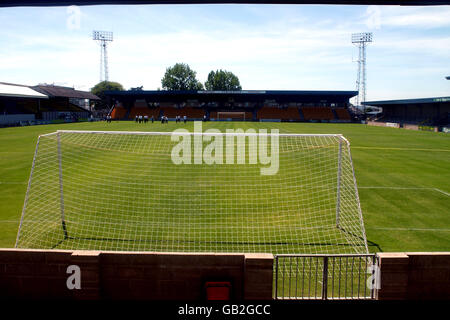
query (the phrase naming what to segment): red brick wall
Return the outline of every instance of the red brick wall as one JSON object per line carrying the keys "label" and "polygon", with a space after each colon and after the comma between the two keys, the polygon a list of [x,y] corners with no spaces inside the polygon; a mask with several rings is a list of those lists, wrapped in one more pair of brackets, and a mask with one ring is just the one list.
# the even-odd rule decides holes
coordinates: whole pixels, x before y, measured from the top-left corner
{"label": "red brick wall", "polygon": [[381,285],[376,297],[380,300],[403,300],[407,299],[414,300],[437,300],[450,299],[450,252],[434,252],[430,253],[379,253],[381,273]]}
{"label": "red brick wall", "polygon": [[[204,286],[206,281],[228,281],[232,284],[231,295],[233,300],[256,299],[272,299],[272,274],[273,256],[269,254],[212,254],[120,252],[78,251],[0,249],[0,297],[78,299],[122,299],[145,300],[149,299],[166,300],[198,300],[205,299],[205,290]],[[66,272],[68,265],[78,265],[81,270],[81,289],[69,290],[66,285],[67,278],[71,275]]]}
{"label": "red brick wall", "polygon": [[[273,256],[269,254],[219,254],[120,252],[0,249],[0,298],[113,299],[154,300],[198,300],[205,299],[205,290],[204,286],[206,281],[229,281],[231,285],[231,297],[235,300],[247,300],[272,299],[273,269]],[[434,253],[378,253],[381,271],[381,286],[376,295],[378,300],[431,299],[450,299],[450,252],[436,252]],[[81,270],[81,289],[69,290],[65,284],[69,276],[66,272],[69,265],[78,265]]]}
{"label": "red brick wall", "polygon": [[407,298],[412,299],[450,299],[450,253],[442,253],[436,252],[434,253],[408,253],[409,259],[409,264]]}

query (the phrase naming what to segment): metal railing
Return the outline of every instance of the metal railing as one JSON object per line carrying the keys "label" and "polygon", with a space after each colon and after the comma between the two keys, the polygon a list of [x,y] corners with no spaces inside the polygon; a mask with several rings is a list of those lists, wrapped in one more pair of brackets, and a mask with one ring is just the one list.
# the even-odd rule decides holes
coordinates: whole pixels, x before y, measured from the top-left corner
{"label": "metal railing", "polygon": [[320,299],[324,300],[333,299],[374,299],[378,266],[377,256],[373,254],[306,255],[301,254],[295,255],[283,255],[275,255],[274,286],[274,299],[281,299],[299,300],[306,299]]}

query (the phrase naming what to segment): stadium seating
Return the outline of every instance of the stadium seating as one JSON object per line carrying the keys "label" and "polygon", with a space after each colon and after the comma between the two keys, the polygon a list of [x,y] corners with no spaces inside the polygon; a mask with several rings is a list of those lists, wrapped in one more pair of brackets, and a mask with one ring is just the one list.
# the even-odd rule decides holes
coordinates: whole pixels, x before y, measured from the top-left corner
{"label": "stadium seating", "polygon": [[[351,116],[349,112],[346,108],[337,108],[333,110],[329,107],[302,107],[300,110],[296,107],[288,107],[282,108],[271,106],[265,106],[257,111],[257,119],[272,119],[300,121],[305,120],[340,120],[351,121]],[[128,119],[134,120],[137,115],[152,117],[158,120],[162,114],[172,119],[178,116],[185,116],[189,119],[202,119],[206,113],[205,109],[187,106],[180,108],[173,104],[169,103],[161,103],[159,107],[155,107],[149,108],[146,103],[138,103],[138,100],[128,114],[126,108],[119,104],[115,106],[111,114],[113,119],[123,119],[128,115]],[[219,111],[211,111],[209,114],[210,119],[217,119]],[[253,120],[253,113],[247,111],[245,114],[245,120]],[[244,118],[241,116],[236,116],[236,119]],[[223,119],[227,118],[224,114]]]}
{"label": "stadium seating", "polygon": [[[227,117],[228,116],[222,115],[221,114],[220,119],[230,118],[235,119],[240,119],[244,120],[243,114],[241,112],[241,114],[234,116],[231,115]],[[245,120],[249,121],[253,120],[253,113],[251,112],[245,112]],[[210,113],[210,119],[218,119],[218,113],[222,111],[216,112],[217,111],[213,111],[211,112]],[[226,112],[228,111],[224,111],[222,112]],[[238,110],[237,112],[239,112]]]}
{"label": "stadium seating", "polygon": [[137,107],[136,107],[133,107],[130,112],[129,117],[129,119],[135,119],[136,116],[139,115],[145,116],[146,114],[150,119],[153,115],[154,119],[158,119],[160,115],[160,108]]}
{"label": "stadium seating", "polygon": [[335,118],[331,109],[332,108],[326,107],[302,107],[302,110],[305,120],[331,120],[335,119]]}
{"label": "stadium seating", "polygon": [[119,105],[120,106],[115,106],[112,111],[111,114],[112,119],[119,120],[117,119],[122,119],[126,116],[127,110],[123,107]]}
{"label": "stadium seating", "polygon": [[336,109],[335,110],[337,115],[340,121],[341,120],[351,120],[351,117],[347,109],[342,108],[338,108]]}
{"label": "stadium seating", "polygon": [[269,119],[292,120],[300,120],[300,115],[298,109],[295,107],[291,107],[283,108],[264,106],[257,112],[257,119]]}
{"label": "stadium seating", "polygon": [[206,112],[202,109],[190,107],[177,108],[173,107],[163,107],[161,108],[163,111],[163,115],[167,116],[169,118],[174,118],[177,116],[181,116],[181,117],[185,116],[190,119],[202,119]]}

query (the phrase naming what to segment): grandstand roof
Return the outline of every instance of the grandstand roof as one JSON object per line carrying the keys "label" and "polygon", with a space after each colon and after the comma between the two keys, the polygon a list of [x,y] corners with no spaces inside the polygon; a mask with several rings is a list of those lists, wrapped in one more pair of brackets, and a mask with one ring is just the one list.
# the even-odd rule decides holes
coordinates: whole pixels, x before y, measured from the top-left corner
{"label": "grandstand roof", "polygon": [[436,103],[449,102],[450,104],[450,96],[446,96],[448,97],[437,97],[425,98],[407,99],[393,100],[371,101],[364,102],[361,104],[372,106],[380,106],[393,105],[414,104],[429,104]]}
{"label": "grandstand roof", "polygon": [[74,88],[66,87],[51,85],[39,85],[32,87],[35,90],[51,97],[77,98],[81,99],[100,100],[100,98],[93,94],[89,92],[76,90]]}
{"label": "grandstand roof", "polygon": [[139,91],[132,90],[128,91],[105,91],[106,95],[114,97],[127,96],[140,97],[144,98],[149,96],[154,97],[177,97],[183,99],[205,99],[206,97],[211,98],[230,98],[230,97],[241,100],[281,99],[292,99],[300,100],[304,99],[309,100],[332,99],[347,100],[357,95],[357,91],[300,91],[262,90],[251,90],[229,91],[218,91],[194,90],[188,91],[166,90],[151,91],[139,90]]}
{"label": "grandstand roof", "polygon": [[30,87],[27,86],[8,83],[0,82],[0,96],[14,97],[25,98],[44,98],[42,99],[48,98],[48,96],[30,88]]}
{"label": "grandstand roof", "polygon": [[432,0],[428,1],[424,0],[282,0],[278,1],[274,0],[193,0],[95,0],[91,1],[87,0],[76,0],[72,1],[64,0],[60,1],[52,0],[22,0],[16,1],[8,0],[0,1],[0,7],[23,6],[64,6],[75,5],[122,4],[126,5],[137,4],[192,4],[219,3],[246,4],[318,4],[341,5],[415,5],[442,5],[450,3],[448,0]]}

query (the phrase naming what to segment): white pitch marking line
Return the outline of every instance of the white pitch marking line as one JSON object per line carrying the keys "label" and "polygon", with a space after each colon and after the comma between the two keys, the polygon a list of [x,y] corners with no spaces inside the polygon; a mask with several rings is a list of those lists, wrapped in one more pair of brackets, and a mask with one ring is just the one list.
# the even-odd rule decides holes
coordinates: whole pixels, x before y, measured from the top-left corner
{"label": "white pitch marking line", "polygon": [[433,231],[450,232],[450,229],[429,228],[402,228],[378,227],[365,227],[368,229],[381,230],[400,231]]}
{"label": "white pitch marking line", "polygon": [[27,182],[21,182],[5,181],[0,181],[0,184],[27,184]]}
{"label": "white pitch marking line", "polygon": [[358,189],[392,189],[403,190],[401,189],[410,190],[433,190],[450,197],[450,193],[448,193],[444,191],[437,188],[425,187],[392,187],[374,186],[359,186]]}
{"label": "white pitch marking line", "polygon": [[353,146],[352,149],[359,149],[378,150],[390,150],[409,151],[420,151],[433,152],[431,151],[440,152],[450,152],[450,149],[437,149],[417,148],[412,148],[392,147],[375,147],[357,146]]}
{"label": "white pitch marking line", "polygon": [[450,193],[445,192],[437,188],[435,188],[433,189],[445,195],[450,197]]}
{"label": "white pitch marking line", "polygon": [[400,189],[419,190],[435,190],[435,188],[423,187],[398,187],[380,186],[358,186],[359,189]]}

